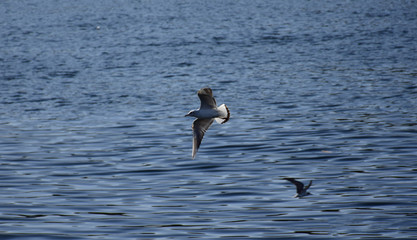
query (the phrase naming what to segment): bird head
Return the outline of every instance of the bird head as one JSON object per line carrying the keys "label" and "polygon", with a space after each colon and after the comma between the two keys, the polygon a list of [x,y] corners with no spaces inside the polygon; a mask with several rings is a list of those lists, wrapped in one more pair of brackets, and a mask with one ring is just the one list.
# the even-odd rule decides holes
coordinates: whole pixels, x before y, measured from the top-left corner
{"label": "bird head", "polygon": [[185,117],[190,116],[191,117],[195,117],[195,110],[191,110],[188,114],[185,115]]}

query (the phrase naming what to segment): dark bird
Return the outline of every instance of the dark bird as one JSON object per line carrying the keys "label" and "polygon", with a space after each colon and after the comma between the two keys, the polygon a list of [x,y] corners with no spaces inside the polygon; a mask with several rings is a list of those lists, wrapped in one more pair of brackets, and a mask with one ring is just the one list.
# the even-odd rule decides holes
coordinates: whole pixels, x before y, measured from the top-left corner
{"label": "dark bird", "polygon": [[296,187],[297,194],[293,197],[297,197],[300,198],[309,195],[313,195],[309,192],[306,191],[310,188],[311,184],[312,186],[312,181],[311,179],[309,183],[305,188],[303,183],[294,179],[295,178],[284,178],[284,179],[289,181],[295,185]]}

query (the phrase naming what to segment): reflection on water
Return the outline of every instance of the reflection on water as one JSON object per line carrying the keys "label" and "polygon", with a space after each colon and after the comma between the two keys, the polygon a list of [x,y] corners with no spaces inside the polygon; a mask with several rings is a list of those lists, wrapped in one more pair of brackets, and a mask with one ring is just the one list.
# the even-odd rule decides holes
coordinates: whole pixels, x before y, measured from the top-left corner
{"label": "reflection on water", "polygon": [[[5,239],[183,239],[187,238],[286,239],[294,238],[341,239],[417,239],[416,202],[416,110],[417,103],[415,39],[417,22],[411,2],[352,2],[214,1],[207,3],[183,1],[103,3],[82,1],[53,4],[40,0],[29,3],[5,1],[0,9],[1,27],[0,88],[0,145],[1,211],[0,238]],[[226,102],[232,113],[230,123],[224,125],[212,124],[195,160],[191,160],[192,120],[184,117],[188,110],[200,106],[196,91],[205,86],[211,87],[218,102]],[[292,177],[304,182],[312,179],[311,195],[300,199],[293,198],[295,188],[284,177]]]}

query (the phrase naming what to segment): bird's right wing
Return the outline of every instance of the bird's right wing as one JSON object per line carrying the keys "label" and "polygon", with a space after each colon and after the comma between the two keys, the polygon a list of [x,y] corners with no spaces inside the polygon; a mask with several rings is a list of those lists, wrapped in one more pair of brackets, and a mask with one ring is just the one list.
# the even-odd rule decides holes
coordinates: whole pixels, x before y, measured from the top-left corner
{"label": "bird's right wing", "polygon": [[212,123],[213,123],[214,119],[196,119],[193,123],[192,127],[193,131],[193,141],[192,154],[192,158],[194,159],[199,147],[201,143],[205,133]]}
{"label": "bird's right wing", "polygon": [[305,188],[305,190],[308,190],[312,184],[312,180],[311,179],[309,183]]}

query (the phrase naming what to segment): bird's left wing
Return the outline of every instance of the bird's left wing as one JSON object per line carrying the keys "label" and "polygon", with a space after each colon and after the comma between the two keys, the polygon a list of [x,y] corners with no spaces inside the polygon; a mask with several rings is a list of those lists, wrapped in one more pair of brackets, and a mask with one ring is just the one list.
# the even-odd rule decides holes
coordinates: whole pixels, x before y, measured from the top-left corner
{"label": "bird's left wing", "polygon": [[298,181],[293,178],[285,178],[285,180],[287,180],[294,184],[296,186],[297,192],[297,193],[301,193],[304,189],[304,185],[303,183]]}
{"label": "bird's left wing", "polygon": [[213,97],[212,90],[209,88],[202,88],[197,92],[198,96],[199,97],[201,102],[200,109],[215,108],[217,107],[215,98]]}

